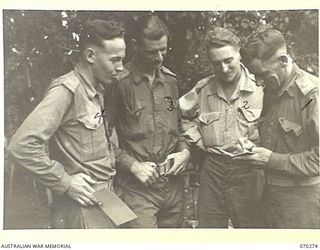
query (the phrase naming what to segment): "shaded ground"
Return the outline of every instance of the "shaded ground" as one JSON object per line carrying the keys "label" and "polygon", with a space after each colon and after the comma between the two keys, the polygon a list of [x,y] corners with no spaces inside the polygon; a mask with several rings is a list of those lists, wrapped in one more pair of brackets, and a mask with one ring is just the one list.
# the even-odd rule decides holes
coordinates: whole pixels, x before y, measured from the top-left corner
{"label": "shaded ground", "polygon": [[[4,229],[45,229],[50,228],[49,221],[49,213],[48,198],[45,187],[34,182],[30,176],[20,169],[15,167],[12,173],[12,167],[6,165],[4,189],[5,193],[4,198]],[[196,204],[198,189],[197,187],[190,187],[190,182],[193,186],[197,181],[194,176],[186,179],[186,187],[185,192],[187,197],[185,207],[185,223],[184,227],[197,227],[197,222],[196,220],[197,214]],[[10,176],[14,176],[13,177],[10,189]]]}

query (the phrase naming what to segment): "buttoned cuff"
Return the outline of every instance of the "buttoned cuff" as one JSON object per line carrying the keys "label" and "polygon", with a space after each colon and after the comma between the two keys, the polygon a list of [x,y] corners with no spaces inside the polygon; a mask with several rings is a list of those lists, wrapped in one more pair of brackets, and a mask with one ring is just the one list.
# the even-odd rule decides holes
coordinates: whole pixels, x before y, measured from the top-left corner
{"label": "buttoned cuff", "polygon": [[192,127],[185,132],[184,135],[188,140],[191,143],[196,143],[202,138],[200,133],[197,127],[198,126],[193,126],[195,127]]}
{"label": "buttoned cuff", "polygon": [[288,154],[283,154],[272,152],[269,159],[268,164],[269,167],[276,170],[285,170],[286,168],[288,156]]}
{"label": "buttoned cuff", "polygon": [[190,148],[188,143],[183,141],[182,141],[178,143],[176,148],[178,149],[175,151],[179,152],[183,150],[184,149],[186,149],[190,151]]}
{"label": "buttoned cuff", "polygon": [[130,171],[132,166],[136,160],[136,159],[125,153],[121,153],[121,154],[118,159],[119,160],[117,160],[120,166],[120,168],[123,168],[129,171]]}

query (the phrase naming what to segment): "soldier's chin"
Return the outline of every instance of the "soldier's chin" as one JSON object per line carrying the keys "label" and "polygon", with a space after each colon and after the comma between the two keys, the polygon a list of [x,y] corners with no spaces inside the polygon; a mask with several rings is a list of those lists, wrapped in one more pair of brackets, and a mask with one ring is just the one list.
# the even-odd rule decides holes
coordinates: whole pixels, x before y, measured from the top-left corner
{"label": "soldier's chin", "polygon": [[256,82],[256,86],[259,87],[265,87],[265,84],[262,82]]}
{"label": "soldier's chin", "polygon": [[270,90],[276,91],[280,89],[280,87],[281,87],[279,82],[277,78],[273,77],[275,78],[270,78],[270,79],[265,81],[265,85],[267,89],[268,88]]}
{"label": "soldier's chin", "polygon": [[151,64],[156,68],[158,68],[162,65],[162,61],[155,61]]}
{"label": "soldier's chin", "polygon": [[116,78],[109,78],[107,79],[103,79],[105,80],[100,83],[105,87],[112,85],[116,80]]}
{"label": "soldier's chin", "polygon": [[222,77],[223,82],[227,83],[231,83],[230,84],[234,82],[234,76],[232,75],[228,76],[226,76]]}
{"label": "soldier's chin", "polygon": [[277,83],[273,82],[268,82],[265,84],[265,88],[271,91],[276,91],[280,89],[280,87]]}

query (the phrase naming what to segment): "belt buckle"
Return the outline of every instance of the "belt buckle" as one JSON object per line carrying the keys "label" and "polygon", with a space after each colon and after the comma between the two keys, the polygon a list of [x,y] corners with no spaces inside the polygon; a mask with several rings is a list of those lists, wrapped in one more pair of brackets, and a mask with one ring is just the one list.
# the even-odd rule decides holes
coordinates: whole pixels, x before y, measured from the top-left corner
{"label": "belt buckle", "polygon": [[97,191],[101,190],[105,188],[111,190],[112,190],[112,183],[113,183],[112,179],[106,181],[102,181],[96,182],[93,186],[93,188]]}
{"label": "belt buckle", "polygon": [[156,165],[156,169],[158,173],[160,176],[164,176],[170,169],[173,165],[174,164],[174,160],[175,159],[171,158],[163,162]]}

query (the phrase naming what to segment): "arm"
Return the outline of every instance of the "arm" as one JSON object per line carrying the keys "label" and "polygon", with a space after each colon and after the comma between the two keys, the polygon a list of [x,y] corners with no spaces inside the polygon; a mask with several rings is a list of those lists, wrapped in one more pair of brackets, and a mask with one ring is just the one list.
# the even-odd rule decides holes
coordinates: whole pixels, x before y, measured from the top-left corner
{"label": "arm", "polygon": [[305,132],[307,131],[309,135],[306,142],[309,146],[309,150],[299,153],[294,154],[292,153],[282,154],[273,152],[265,148],[257,147],[252,150],[255,154],[248,156],[239,157],[235,158],[241,160],[250,161],[258,165],[263,165],[268,168],[286,172],[293,175],[300,176],[319,176],[319,136],[318,103],[318,93],[314,93],[309,97],[314,99],[302,112],[306,112],[307,121]]}
{"label": "arm", "polygon": [[178,103],[177,111],[178,119],[178,141],[176,149],[178,152],[184,150],[184,149],[189,151],[190,149],[189,143],[186,137],[183,133],[182,117],[181,110],[179,102]]}
{"label": "arm", "polygon": [[304,133],[308,133],[308,136],[305,136],[306,141],[305,143],[309,146],[309,150],[301,153],[295,154],[284,154],[272,153],[269,160],[268,164],[270,168],[281,170],[295,175],[310,176],[317,176],[320,174],[319,167],[319,123],[318,92],[313,92],[308,96],[308,100],[312,100],[307,107],[306,107],[300,112],[306,112],[305,117],[306,117]]}
{"label": "arm", "polygon": [[185,137],[186,139],[187,137],[188,142],[193,144],[201,149],[204,149],[202,142],[202,137],[198,128],[198,123],[197,125],[196,119],[199,113],[199,97],[197,91],[196,86],[190,91],[181,97],[180,96],[179,103],[180,108],[181,112],[181,116],[186,119],[182,119],[182,130]]}
{"label": "arm", "polygon": [[[155,168],[155,164],[151,162],[141,162],[137,161],[134,157],[130,156],[126,151],[120,148],[113,144],[117,166],[121,169],[128,172],[132,173],[141,183],[147,186],[153,184],[159,176]],[[118,121],[124,113],[123,103],[121,91],[119,85],[118,85],[115,91],[115,125],[117,133],[121,138],[121,132],[119,129],[119,125]]]}
{"label": "arm", "polygon": [[58,161],[51,160],[45,148],[45,144],[60,126],[62,119],[70,104],[72,99],[72,92],[61,86],[51,89],[48,93],[35,109],[26,119],[12,138],[8,148],[10,156],[12,157],[14,161],[31,172],[45,185],[49,187],[54,191],[61,194],[65,192],[69,188],[71,180],[70,176],[65,171],[63,166]]}
{"label": "arm", "polygon": [[64,167],[60,162],[50,159],[45,146],[47,142],[61,125],[63,118],[69,107],[73,97],[73,95],[68,89],[63,86],[58,86],[51,89],[40,103],[35,109],[27,118],[12,138],[9,147],[10,154],[14,161],[34,174],[38,181],[59,194],[65,193],[82,205],[86,206],[100,203],[93,195],[94,189],[90,186],[96,182],[89,176],[83,173],[79,173],[71,176],[66,172]]}
{"label": "arm", "polygon": [[[190,146],[188,141],[186,137],[183,133],[181,114],[181,110],[179,102],[178,103],[177,111],[178,127],[178,140],[175,153],[172,153],[167,156],[166,160],[173,159],[174,159],[173,164],[173,165],[170,169],[166,174],[167,175],[177,175],[185,170],[187,164],[189,160],[191,155],[190,150]],[[176,86],[175,90],[178,94],[178,90]]]}

